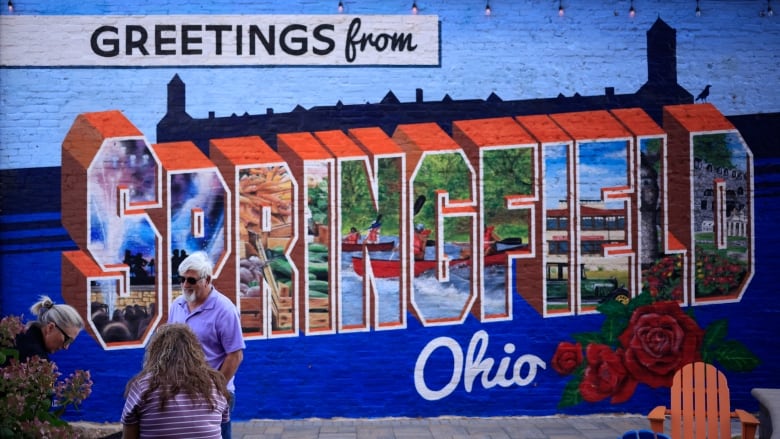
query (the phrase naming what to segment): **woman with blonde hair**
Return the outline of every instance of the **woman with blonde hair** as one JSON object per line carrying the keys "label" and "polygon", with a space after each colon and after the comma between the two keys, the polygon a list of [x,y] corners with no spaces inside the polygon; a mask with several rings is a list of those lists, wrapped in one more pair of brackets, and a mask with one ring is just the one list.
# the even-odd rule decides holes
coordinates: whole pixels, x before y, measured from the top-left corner
{"label": "woman with blonde hair", "polygon": [[68,304],[56,304],[47,296],[40,296],[39,301],[31,306],[30,312],[37,316],[36,320],[29,322],[24,331],[17,335],[15,341],[15,347],[19,353],[19,361],[23,362],[36,355],[42,359],[49,360],[49,354],[69,347],[84,327],[84,321],[77,311]]}
{"label": "woman with blonde hair", "polygon": [[219,439],[221,435],[221,423],[229,421],[228,393],[224,376],[206,363],[205,356],[193,331],[185,324],[168,324],[158,328],[146,349],[142,370],[128,382],[125,392],[126,401],[122,412],[123,438],[208,438]]}

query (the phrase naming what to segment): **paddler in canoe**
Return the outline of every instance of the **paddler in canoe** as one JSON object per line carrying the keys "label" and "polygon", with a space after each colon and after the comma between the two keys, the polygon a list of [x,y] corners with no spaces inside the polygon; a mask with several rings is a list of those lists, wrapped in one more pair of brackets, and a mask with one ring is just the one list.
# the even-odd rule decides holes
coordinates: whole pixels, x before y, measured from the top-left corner
{"label": "paddler in canoe", "polygon": [[374,221],[369,229],[368,233],[362,244],[360,241],[362,236],[356,227],[351,227],[350,232],[342,240],[342,251],[351,252],[362,251],[364,246],[369,251],[391,251],[395,246],[395,240],[380,242],[379,234],[381,223],[381,215],[379,215],[376,221]]}
{"label": "paddler in canoe", "polygon": [[415,227],[413,247],[414,245],[414,254],[415,260],[423,260],[425,257],[425,251],[429,235],[431,234],[431,229],[425,229],[424,224],[418,223]]}
{"label": "paddler in canoe", "polygon": [[377,220],[373,223],[371,225],[367,235],[365,239],[365,244],[375,244],[379,243],[379,239],[381,228],[381,222]]}
{"label": "paddler in canoe", "polygon": [[486,256],[489,255],[497,253],[497,242],[502,240],[500,236],[495,231],[495,226],[491,225],[491,226],[486,227],[484,235],[484,251]]}
{"label": "paddler in canoe", "polygon": [[350,232],[350,233],[346,235],[343,239],[343,243],[348,244],[359,244],[359,243],[361,236],[360,232],[358,231],[356,227],[351,227]]}

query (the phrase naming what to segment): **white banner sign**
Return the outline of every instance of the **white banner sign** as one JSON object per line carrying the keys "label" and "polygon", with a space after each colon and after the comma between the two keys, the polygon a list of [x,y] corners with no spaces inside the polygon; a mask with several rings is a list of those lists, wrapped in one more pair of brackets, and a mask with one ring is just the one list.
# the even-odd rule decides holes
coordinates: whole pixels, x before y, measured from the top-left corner
{"label": "white banner sign", "polygon": [[251,15],[221,16],[201,15],[143,16],[29,16],[0,16],[0,67],[51,67],[102,66],[106,67],[179,66],[207,66],[406,65],[439,65],[439,24],[437,15],[372,15],[358,16],[336,15]]}

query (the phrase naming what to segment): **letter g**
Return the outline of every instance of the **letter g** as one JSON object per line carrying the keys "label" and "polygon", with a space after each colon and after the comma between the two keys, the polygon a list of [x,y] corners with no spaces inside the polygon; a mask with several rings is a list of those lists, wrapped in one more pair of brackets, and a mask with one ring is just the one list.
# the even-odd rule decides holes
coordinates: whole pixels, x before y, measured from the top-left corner
{"label": "letter g", "polygon": [[99,43],[100,36],[105,32],[110,32],[118,36],[118,28],[111,26],[101,26],[94,31],[90,40],[92,50],[96,54],[103,57],[116,57],[119,53],[119,42],[118,38],[107,38],[100,40],[104,45],[110,48],[110,50],[104,50]]}

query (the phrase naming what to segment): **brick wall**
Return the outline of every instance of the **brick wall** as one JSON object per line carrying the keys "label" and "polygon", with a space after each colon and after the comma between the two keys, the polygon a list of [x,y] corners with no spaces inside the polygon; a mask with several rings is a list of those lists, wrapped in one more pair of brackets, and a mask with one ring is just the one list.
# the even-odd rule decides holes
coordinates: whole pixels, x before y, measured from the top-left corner
{"label": "brick wall", "polygon": [[[63,142],[79,114],[119,109],[151,144],[156,142],[157,125],[166,113],[167,85],[176,73],[187,83],[186,112],[195,118],[289,112],[299,105],[304,108],[380,102],[390,92],[400,101],[485,100],[492,102],[604,95],[606,86],[618,94],[633,94],[647,81],[646,32],[659,16],[677,31],[677,82],[695,97],[707,83],[713,85],[709,101],[725,116],[778,113],[780,94],[774,86],[780,73],[776,47],[780,47],[779,17],[760,17],[767,4],[741,1],[702,2],[703,16],[695,17],[691,1],[636,1],[637,17],[627,18],[629,2],[564,2],[565,17],[557,16],[558,2],[491,2],[492,16],[485,17],[481,2],[442,1],[418,2],[422,14],[437,14],[440,20],[441,64],[433,67],[119,68],[0,68],[0,201],[2,289],[0,308],[3,314],[23,314],[39,294],[49,294],[58,301],[66,300],[60,253],[79,248],[62,224],[61,212],[85,207],[60,204],[61,193],[74,189],[61,176]],[[552,370],[551,361],[559,342],[573,342],[572,334],[601,331],[604,316],[598,314],[544,318],[518,294],[511,294],[514,319],[485,323],[469,315],[460,326],[424,326],[410,316],[406,329],[295,336],[250,340],[237,380],[238,398],[234,419],[270,418],[470,415],[474,416],[547,415],[555,413],[642,412],[667,401],[667,389],[641,386],[628,402],[614,404],[608,399],[559,407],[571,379]],[[774,347],[780,311],[775,305],[774,282],[777,160],[775,136],[750,171],[756,182],[754,194],[755,274],[739,302],[696,307],[693,312],[702,328],[727,321],[725,339],[738,341],[761,361],[750,372],[727,372],[736,404],[752,410],[758,407],[748,393],[752,387],[779,387],[780,359]],[[140,369],[143,350],[137,346],[104,347],[84,333],[70,349],[53,355],[63,373],[78,368],[90,368],[96,387],[80,412],[68,413],[69,418],[116,422],[121,409],[123,384]],[[17,15],[334,14],[337,2],[294,1],[266,3],[215,1],[190,3],[164,2],[140,6],[112,0],[94,4],[74,4],[15,0]],[[522,354],[536,355],[548,364],[537,370],[532,384],[503,386],[491,380],[501,361],[510,366],[499,375],[510,380]],[[454,381],[454,393],[438,400],[424,399],[414,382],[421,352],[435,345],[427,364],[426,386],[439,390]],[[346,2],[347,14],[409,14],[410,2]],[[156,293],[134,291],[114,302],[119,308],[132,304],[153,305]],[[472,367],[451,364],[458,352],[468,356],[468,345],[478,346],[477,340],[488,346],[483,358],[471,358]],[[477,375],[478,363],[493,359],[491,376]],[[434,112],[423,107],[416,116],[422,122]],[[90,303],[106,299],[92,293]],[[476,119],[455,113],[452,119]],[[244,318],[255,326],[257,315]],[[70,29],[74,36],[87,30]]]}

